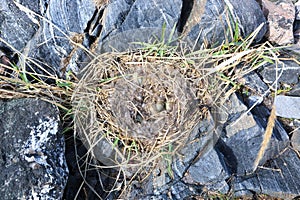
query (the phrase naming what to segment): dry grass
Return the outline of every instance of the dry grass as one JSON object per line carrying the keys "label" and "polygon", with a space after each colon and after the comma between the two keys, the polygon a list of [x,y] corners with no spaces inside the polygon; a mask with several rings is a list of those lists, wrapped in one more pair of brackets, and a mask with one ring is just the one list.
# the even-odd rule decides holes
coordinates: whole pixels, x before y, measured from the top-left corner
{"label": "dry grass", "polygon": [[[140,174],[144,174],[142,179],[148,176],[159,161],[164,162],[168,157],[173,155],[187,137],[189,133],[200,120],[203,114],[199,106],[204,104],[200,98],[203,94],[204,81],[200,80],[200,72],[187,63],[185,59],[160,59],[148,57],[144,59],[143,52],[134,52],[130,53],[120,53],[100,55],[86,69],[73,96],[75,115],[75,131],[83,138],[91,153],[108,166],[107,167],[118,169],[123,172],[124,180],[130,180]],[[107,151],[99,154],[93,148],[98,148],[97,143],[108,146]],[[169,170],[169,174],[171,177],[173,171]]]}
{"label": "dry grass", "polygon": [[[244,75],[264,65],[277,59],[276,48],[267,43],[256,46],[251,46],[255,33],[247,39],[227,44],[211,49],[204,49],[190,53],[176,53],[172,51],[171,55],[152,52],[150,54],[144,49],[131,52],[106,54],[95,56],[93,60],[80,74],[80,81],[71,74],[71,79],[63,80],[50,74],[40,74],[30,66],[31,62],[35,67],[42,68],[36,61],[23,55],[11,47],[24,61],[27,67],[20,68],[15,65],[1,65],[0,72],[10,71],[9,75],[5,73],[0,74],[0,98],[39,98],[52,103],[66,111],[74,113],[75,135],[80,137],[88,148],[88,154],[92,156],[87,158],[85,165],[91,165],[95,168],[112,168],[119,171],[115,178],[116,182],[110,191],[121,191],[125,197],[131,182],[135,179],[143,181],[160,162],[160,167],[165,168],[171,178],[174,176],[171,167],[173,157],[184,144],[191,130],[204,118],[207,110],[202,108],[218,107],[234,92],[244,86],[241,79]],[[104,165],[91,164],[90,159],[91,157],[100,160]],[[100,156],[94,150],[98,149],[105,149]],[[74,40],[76,47],[81,48]],[[29,66],[32,72],[26,71]],[[50,79],[52,84],[47,83]]]}
{"label": "dry grass", "polygon": [[266,129],[261,146],[260,150],[259,151],[255,161],[253,165],[253,168],[256,169],[264,154],[266,150],[272,135],[274,126],[275,125],[276,115],[276,110],[275,105],[273,105],[270,116],[269,115],[268,123]]}
{"label": "dry grass", "polygon": [[[234,92],[242,87],[240,80],[244,75],[277,58],[276,49],[268,43],[253,47],[249,46],[250,39],[237,44],[228,44],[212,49],[205,49],[188,54],[172,54],[166,57],[160,56],[154,52],[149,53],[143,50],[124,53],[115,53],[100,55],[82,72],[82,77],[73,96],[73,101],[75,109],[76,130],[89,148],[89,153],[108,165],[98,167],[118,169],[122,174],[123,180],[123,192],[127,194],[126,188],[130,186],[130,182],[134,179],[144,180],[159,163],[163,162],[171,179],[174,175],[171,168],[172,158],[185,143],[190,132],[205,115],[201,107],[211,107],[220,105]],[[107,157],[103,154],[96,154],[94,148],[98,148],[97,144],[109,146]]]}

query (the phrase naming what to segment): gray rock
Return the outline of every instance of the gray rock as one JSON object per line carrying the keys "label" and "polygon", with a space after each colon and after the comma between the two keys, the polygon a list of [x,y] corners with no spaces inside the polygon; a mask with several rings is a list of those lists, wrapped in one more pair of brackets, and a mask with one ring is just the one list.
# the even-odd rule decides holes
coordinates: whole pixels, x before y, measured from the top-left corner
{"label": "gray rock", "polygon": [[203,156],[200,155],[199,159],[192,162],[191,166],[187,169],[186,173],[183,179],[184,183],[194,185],[200,185],[205,186],[208,190],[213,191],[217,191],[223,193],[227,193],[229,190],[229,186],[227,182],[226,183],[226,179],[230,177],[230,171],[227,169],[223,159],[222,158],[223,155],[218,152],[217,150],[213,149],[205,155]]}
{"label": "gray rock", "polygon": [[[262,12],[258,4],[255,0],[249,0],[242,3],[238,0],[230,0],[226,1],[218,0],[208,0],[204,1],[200,0],[196,0],[193,7],[190,11],[190,17],[187,21],[186,27],[183,28],[193,44],[197,43],[200,47],[204,42],[211,45],[215,45],[220,44],[224,41],[233,41],[234,30],[236,21],[238,24],[239,30],[241,37],[246,37],[252,33],[259,25],[266,22]],[[266,31],[266,26],[263,27],[257,35],[256,37],[256,41],[260,41],[264,35]]]}
{"label": "gray rock", "polygon": [[[22,51],[25,47],[27,43],[34,35],[38,29],[39,24],[36,24],[39,20],[32,16],[28,15],[21,10],[17,7],[13,0],[5,0],[1,1],[0,24],[0,31],[1,29],[0,35],[1,39],[4,39],[0,43],[1,46],[8,46],[8,44],[12,46],[19,51]],[[24,2],[24,6],[31,8],[33,4],[38,5],[40,0],[32,0]],[[5,45],[4,41],[9,43]]]}
{"label": "gray rock", "polygon": [[[115,0],[110,3],[106,9],[105,16],[105,22],[103,26],[103,31],[101,34],[100,40],[104,39],[109,35],[110,37],[116,34],[116,33],[131,30],[135,30],[141,28],[157,28],[161,29],[165,22],[167,29],[172,29],[176,24],[179,19],[182,3],[182,1],[178,0],[172,1],[172,2],[160,0],[148,0],[150,1],[138,0],[135,1],[131,0]],[[151,36],[151,31],[147,33]],[[140,38],[133,37],[133,39],[138,39]]]}
{"label": "gray rock", "polygon": [[[160,28],[140,28],[138,29],[134,29],[118,33],[109,37],[101,43],[98,47],[96,51],[101,53],[114,51],[121,52],[126,51],[131,49],[131,50],[139,48],[144,48],[146,43],[151,44],[155,42],[161,42],[162,40],[162,31],[164,31]],[[167,29],[163,32],[165,33],[165,38],[164,36],[165,41],[169,40],[169,37],[171,37],[172,41],[176,40],[177,36],[178,36],[177,33],[172,33],[171,30]],[[171,46],[171,45],[175,46],[177,44],[174,42],[170,42],[168,45]]]}
{"label": "gray rock", "polygon": [[250,91],[250,93],[253,93],[257,95],[262,95],[266,93],[266,95],[269,88],[265,83],[264,83],[256,72],[251,72],[242,77],[242,84],[247,87]]}
{"label": "gray rock", "polygon": [[[141,45],[132,44],[136,42],[152,43],[154,39],[161,40],[164,33],[166,41],[172,33],[175,37],[177,32],[171,32],[172,29],[175,28],[180,16],[182,1],[178,0],[170,2],[161,0],[155,0],[145,1],[141,0],[133,1],[116,0],[111,2],[106,9],[104,17],[105,18],[102,32],[100,36],[100,43],[96,52],[120,51],[124,51],[129,49],[133,49],[141,47]],[[161,30],[164,24],[166,25],[166,30]]]}
{"label": "gray rock", "polygon": [[183,156],[177,156],[174,161],[173,166],[175,173],[180,177],[184,177],[186,172],[191,165],[191,163],[196,163],[202,157],[203,157],[210,152],[213,148],[218,139],[217,135],[214,132],[214,122],[210,119],[206,119],[201,122],[191,133],[187,141],[183,147],[179,152],[179,155],[185,155]]}
{"label": "gray rock", "polygon": [[68,171],[64,155],[64,140],[63,136],[60,132],[60,123],[58,109],[54,106],[41,100],[29,99],[18,99],[9,101],[0,101],[0,114],[1,154],[0,161],[1,165],[0,180],[0,195],[2,199],[58,199],[62,198],[63,191],[67,181]]}
{"label": "gray rock", "polygon": [[291,87],[293,88],[285,94],[289,95],[287,96],[295,96],[300,97],[300,81],[299,83]]}
{"label": "gray rock", "polygon": [[277,197],[285,199],[292,199],[300,195],[300,170],[299,166],[300,164],[300,160],[297,154],[291,149],[287,149],[276,158],[273,160],[271,160],[267,163],[254,174],[250,176],[242,177],[237,178],[234,182],[233,186],[235,189],[235,196],[243,196],[248,195],[254,192],[258,194],[266,194],[272,197]]}
{"label": "gray rock", "polygon": [[[72,37],[84,33],[87,28],[88,30],[88,24],[96,10],[95,4],[93,0],[82,1],[76,0],[77,1],[67,0],[63,2],[56,0],[51,0],[47,5],[44,16],[40,23],[40,27],[34,38],[30,41],[28,43],[29,52],[23,52],[28,56],[37,59],[39,67],[35,66],[34,70],[41,74],[45,74],[44,70],[53,75],[63,76],[64,72],[70,68],[69,64],[71,64],[64,59],[72,57],[70,54],[75,47],[71,42]],[[73,63],[73,69],[74,71],[78,70],[77,65]]]}
{"label": "gray rock", "polygon": [[300,97],[295,97],[279,95],[275,97],[275,99],[276,115],[281,117],[288,118],[300,119]]}
{"label": "gray rock", "polygon": [[[242,175],[251,173],[255,171],[255,168],[253,168],[253,164],[256,158],[262,142],[265,130],[267,123],[268,115],[269,111],[263,106],[258,106],[254,107],[252,111],[245,115],[244,113],[248,110],[238,98],[233,94],[225,105],[228,110],[224,111],[229,115],[228,119],[229,119],[225,125],[226,134],[222,138],[225,144],[230,151],[228,156],[231,156],[236,164],[235,169],[232,170],[238,175]],[[276,122],[272,137],[263,158],[260,163],[261,164],[272,158],[285,148],[287,147],[289,140],[288,135],[282,127],[279,122]],[[233,161],[227,160],[228,164]],[[238,110],[240,112],[235,112]]]}
{"label": "gray rock", "polygon": [[293,133],[291,139],[291,144],[293,148],[299,152],[300,152],[300,125]]}
{"label": "gray rock", "polygon": [[283,60],[282,62],[278,64],[277,69],[275,64],[267,64],[267,65],[263,67],[263,69],[260,73],[263,78],[264,82],[268,83],[272,83],[275,82],[276,78],[276,72],[277,70],[278,82],[281,82],[289,84],[294,84],[298,83],[299,79],[300,71],[300,67],[295,61],[289,60]]}
{"label": "gray rock", "polygon": [[295,12],[296,18],[294,19],[299,20],[300,20],[300,1],[299,1],[295,3]]}
{"label": "gray rock", "polygon": [[199,123],[199,124],[190,135],[188,140],[185,146],[180,150],[179,155],[174,160],[173,165],[173,169],[177,176],[181,177],[183,182],[188,185],[200,185],[205,188],[209,190],[222,192],[227,194],[229,187],[225,180],[230,176],[230,169],[226,165],[223,158],[224,156],[219,148],[215,149],[215,145],[218,140],[218,135],[215,130],[214,120],[210,117],[207,118]]}
{"label": "gray rock", "polygon": [[[208,0],[204,1],[198,0],[194,2],[176,0],[171,3],[167,1],[157,0],[145,1],[141,0],[133,1],[117,0],[110,3],[105,10],[103,29],[99,42],[100,49],[99,52],[115,50],[120,51],[126,49],[135,48],[128,43],[135,42],[148,42],[153,35],[157,36],[161,36],[162,29],[164,22],[166,25],[166,36],[170,35],[172,28],[176,26],[178,32],[182,32],[182,36],[186,38],[183,40],[187,42],[192,46],[196,44],[200,45],[204,42],[210,45],[214,45],[219,44],[226,40],[231,42],[236,21],[239,25],[240,35],[244,37],[249,35],[261,24],[266,22],[262,12],[255,0],[248,1],[241,4],[236,0],[225,1],[217,0]],[[264,26],[256,37],[257,41],[261,40],[266,31],[266,27]],[[116,41],[121,41],[122,49]],[[229,35],[230,29],[233,33]]]}

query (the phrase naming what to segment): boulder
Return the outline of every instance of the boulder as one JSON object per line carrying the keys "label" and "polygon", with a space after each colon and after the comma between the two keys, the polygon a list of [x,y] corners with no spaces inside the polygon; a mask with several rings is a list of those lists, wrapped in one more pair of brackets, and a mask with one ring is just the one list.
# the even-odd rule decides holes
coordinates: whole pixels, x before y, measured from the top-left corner
{"label": "boulder", "polygon": [[57,108],[49,103],[36,99],[16,99],[8,101],[0,100],[0,117],[1,151],[0,164],[1,162],[0,179],[0,195],[2,199],[58,199],[62,198],[64,188],[66,184],[68,176],[68,170],[64,154],[64,138],[61,133],[60,124],[59,113]]}

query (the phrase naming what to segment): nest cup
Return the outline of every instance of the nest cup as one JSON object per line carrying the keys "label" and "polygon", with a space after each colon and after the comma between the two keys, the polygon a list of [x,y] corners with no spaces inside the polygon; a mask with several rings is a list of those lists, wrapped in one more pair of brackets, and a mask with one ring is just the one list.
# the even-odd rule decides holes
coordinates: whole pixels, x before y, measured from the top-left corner
{"label": "nest cup", "polygon": [[132,165],[137,166],[148,165],[151,161],[155,162],[159,155],[171,146],[173,150],[168,153],[174,153],[187,138],[192,129],[197,125],[204,113],[198,107],[202,103],[199,97],[201,85],[200,73],[184,60],[180,59],[175,60],[153,59],[144,58],[141,53],[117,53],[103,54],[98,57],[86,67],[82,74],[81,80],[73,96],[73,101],[75,112],[75,132],[79,134],[85,145],[96,159],[98,159],[104,165],[117,168]]}

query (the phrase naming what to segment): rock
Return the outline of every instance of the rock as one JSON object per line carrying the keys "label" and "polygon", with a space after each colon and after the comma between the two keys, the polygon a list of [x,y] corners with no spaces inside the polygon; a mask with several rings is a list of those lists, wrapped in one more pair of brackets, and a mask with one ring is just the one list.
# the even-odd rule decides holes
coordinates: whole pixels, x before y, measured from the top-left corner
{"label": "rock", "polygon": [[173,168],[175,173],[180,177],[181,177],[184,183],[190,185],[201,185],[216,191],[221,190],[226,193],[228,189],[228,185],[226,184],[225,179],[229,177],[229,172],[224,168],[222,159],[218,159],[222,156],[213,148],[218,140],[218,136],[215,132],[214,122],[211,116],[199,123],[199,124],[190,135],[188,140],[184,146],[179,152],[179,156],[176,157],[173,163]]}
{"label": "rock", "polygon": [[300,152],[300,128],[299,130],[300,125],[293,133],[292,137],[291,138],[291,144],[293,148],[299,152]]}
{"label": "rock", "polygon": [[106,37],[108,32],[111,37],[115,32],[120,32],[142,28],[161,28],[165,22],[167,28],[172,29],[176,24],[179,19],[180,15],[182,1],[176,0],[171,2],[160,0],[153,0],[145,1],[141,0],[131,1],[133,0],[127,1],[122,0],[120,1],[114,1],[110,4],[108,6],[106,11],[104,28],[102,38]]}
{"label": "rock", "polygon": [[253,193],[270,195],[272,197],[287,199],[292,199],[300,195],[300,190],[300,167],[299,169],[300,161],[298,155],[294,151],[290,149],[286,149],[283,153],[279,154],[279,156],[274,159],[269,161],[254,174],[250,175],[252,176],[238,177],[234,182],[233,187],[235,190],[235,197],[243,197],[246,195],[253,195]]}
{"label": "rock", "polygon": [[[227,156],[235,159],[225,161],[228,163],[232,163],[231,165],[235,167],[230,171],[234,171],[238,175],[243,175],[251,173],[255,171],[253,164],[256,158],[262,142],[265,129],[267,125],[268,111],[265,107],[261,106],[257,106],[252,109],[252,111],[247,114],[243,114],[248,110],[243,103],[235,96],[237,95],[232,95],[229,99],[225,104],[226,110],[229,119],[226,123],[224,128],[227,133],[221,137],[225,144],[227,149],[230,149],[227,152]],[[288,135],[279,123],[280,122],[276,122],[272,137],[263,158],[260,163],[264,163],[265,161],[270,159],[277,155],[282,150],[287,147],[289,140]]]}
{"label": "rock", "polygon": [[[182,1],[178,0],[170,2],[161,0],[152,0],[146,1],[142,0],[132,1],[127,1],[122,0],[118,1],[114,1],[108,5],[105,11],[104,18],[103,30],[100,37],[100,43],[97,52],[104,52],[116,50],[119,51],[140,47],[141,45],[136,46],[130,43],[137,42],[151,42],[156,36],[160,41],[163,33],[165,35],[166,40],[171,33],[171,30],[176,27],[176,24],[180,16]],[[161,30],[164,24],[166,25],[166,30]],[[165,31],[165,33],[161,32]]]}
{"label": "rock", "polygon": [[[117,51],[118,52],[123,52],[128,50],[131,49],[145,48],[145,43],[151,44],[155,42],[160,42],[163,40],[162,36],[163,32],[164,32],[165,36],[164,38],[167,42],[169,38],[171,34],[171,37],[172,41],[175,40],[178,36],[176,32],[175,33],[171,33],[171,30],[167,29],[164,31],[161,28],[140,28],[138,29],[134,29],[118,33],[109,37],[100,44],[96,50],[96,52],[102,53],[109,52]],[[168,44],[166,43],[169,46],[174,45],[175,47],[176,43],[172,42]]]}
{"label": "rock", "polygon": [[300,47],[300,3],[299,1],[295,3],[295,16],[296,14],[294,25],[294,34],[295,44],[298,44]]}
{"label": "rock", "polygon": [[134,184],[134,188],[126,198],[127,199],[169,199],[171,194],[173,199],[181,199],[188,198],[195,195],[199,195],[204,189],[204,188],[215,191],[221,191],[225,193],[229,190],[229,186],[225,180],[229,177],[229,172],[226,167],[222,158],[223,155],[217,149],[213,149],[218,139],[217,135],[214,131],[214,122],[210,115],[207,118],[200,122],[190,134],[184,146],[173,159],[172,168],[174,177],[172,180],[168,175],[165,164],[163,159],[157,163],[158,165],[148,178],[141,184]]}
{"label": "rock", "polygon": [[300,1],[299,1],[295,3],[295,17],[296,15],[295,20],[300,20]]}
{"label": "rock", "polygon": [[264,82],[271,84],[275,82],[276,78],[276,72],[277,70],[278,82],[278,83],[297,84],[299,80],[300,70],[300,66],[295,61],[289,60],[282,60],[278,65],[276,70],[276,64],[267,64],[267,65],[263,67],[262,71],[260,73],[263,78]]}
{"label": "rock", "polygon": [[295,96],[300,97],[300,83],[297,84],[291,87],[293,88],[285,94],[289,95],[287,96]]}
{"label": "rock", "polygon": [[[226,137],[230,138],[230,137],[243,130],[246,130],[256,126],[256,122],[251,114],[250,115],[246,115],[243,117],[241,117],[241,114],[247,111],[247,106],[240,102],[236,95],[232,95],[230,99],[230,101],[228,101],[226,105],[226,109],[228,110],[227,114],[229,114],[230,121],[232,121],[235,123],[229,124],[225,127],[226,135]],[[239,120],[238,122],[234,122],[234,120]],[[234,119],[233,117],[234,115]]]}
{"label": "rock", "polygon": [[60,132],[60,123],[58,109],[54,106],[41,100],[31,99],[17,99],[9,101],[0,101],[0,116],[1,152],[0,163],[1,161],[0,184],[0,195],[2,199],[58,199],[62,198],[64,188],[66,184],[68,175],[68,170],[65,159],[64,152],[64,140],[63,136]]}
{"label": "rock", "polygon": [[[241,4],[236,0],[225,1],[217,0],[212,0],[204,1],[198,0],[194,3],[189,1],[181,1],[177,0],[170,3],[166,1],[158,0],[145,1],[141,0],[133,1],[114,1],[108,5],[105,11],[103,29],[99,42],[99,46],[97,52],[103,52],[115,50],[120,51],[137,47],[129,44],[133,42],[148,42],[154,36],[160,40],[162,35],[162,29],[164,22],[166,26],[165,36],[167,37],[173,34],[176,38],[177,32],[182,32],[182,36],[188,36],[187,42],[193,47],[197,43],[200,47],[204,41],[209,45],[214,45],[221,44],[224,40],[232,41],[233,38],[235,22],[239,23],[240,35],[245,37],[251,34],[260,24],[265,23],[265,18],[257,3],[253,0],[248,1]],[[265,33],[267,27],[263,27],[256,37],[256,41],[260,41]],[[172,29],[176,26],[176,33],[172,33]],[[229,20],[228,15],[233,17]],[[232,31],[230,36],[228,30]],[[226,6],[230,8],[228,12]]]}
{"label": "rock", "polygon": [[243,85],[247,87],[250,91],[251,95],[253,93],[256,95],[262,95],[266,93],[267,93],[268,89],[269,89],[267,85],[264,83],[256,72],[251,72],[243,76],[241,81]]}
{"label": "rock", "polygon": [[[0,24],[0,28],[1,32],[0,35],[1,39],[0,46],[6,46],[10,45],[19,51],[22,51],[25,47],[27,43],[34,35],[38,29],[39,24],[37,24],[38,20],[34,17],[26,14],[21,9],[17,7],[13,0],[4,0],[1,1]],[[33,4],[39,5],[39,0],[32,0],[34,1],[29,0],[24,2],[24,5],[31,9]],[[4,41],[8,43],[8,44],[5,44]]]}
{"label": "rock", "polygon": [[[258,25],[265,23],[266,21],[263,15],[263,13],[258,4],[255,0],[248,0],[241,3],[237,0],[221,1],[223,0],[208,0],[204,1],[200,0],[197,0],[192,3],[189,0],[184,3],[193,5],[190,11],[190,16],[183,30],[188,36],[192,44],[196,43],[200,46],[204,43],[212,46],[220,44],[224,41],[230,42],[234,40],[235,28],[237,22],[239,30],[239,35],[243,37],[247,37],[248,36],[260,26]],[[266,27],[264,25],[259,32],[256,37],[256,41],[260,41],[264,35],[266,31]]]}
{"label": "rock", "polygon": [[269,27],[267,35],[268,40],[276,44],[281,45],[293,44],[294,42],[293,29],[293,25],[295,17],[295,8],[291,0],[284,0],[273,2],[272,2],[268,0],[263,0],[263,8],[267,17],[267,20],[269,24]]}
{"label": "rock", "polygon": [[300,119],[300,97],[285,96],[281,95],[277,95],[275,98],[276,115],[281,117],[288,118]]}
{"label": "rock", "polygon": [[88,27],[89,22],[93,16],[96,9],[94,1],[92,0],[81,1],[77,0],[69,0],[62,2],[58,0],[51,0],[47,5],[44,17],[41,21],[39,30],[35,36],[28,44],[29,52],[25,54],[38,60],[41,66],[36,66],[35,69],[38,73],[44,74],[44,70],[48,71],[49,74],[63,76],[65,72],[69,70],[78,71],[78,66],[73,63],[70,64],[69,60],[72,58],[73,54],[71,54],[72,50],[77,49],[76,45],[72,44],[71,39],[74,43],[81,44],[83,41],[83,37],[79,34],[83,34]]}

